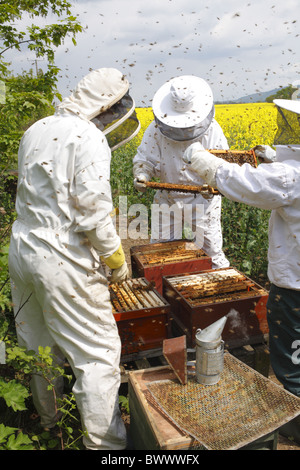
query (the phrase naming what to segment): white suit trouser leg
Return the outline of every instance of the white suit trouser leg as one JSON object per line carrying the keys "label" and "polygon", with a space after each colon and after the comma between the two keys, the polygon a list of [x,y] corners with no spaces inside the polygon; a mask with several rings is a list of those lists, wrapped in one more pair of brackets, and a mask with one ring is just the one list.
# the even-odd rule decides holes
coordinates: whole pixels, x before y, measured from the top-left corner
{"label": "white suit trouser leg", "polygon": [[[126,430],[120,414],[118,403],[118,392],[120,384],[120,371],[119,366],[121,345],[116,323],[112,314],[109,293],[104,276],[98,271],[91,271],[87,277],[87,272],[74,263],[62,258],[58,253],[45,251],[46,263],[43,254],[43,249],[41,245],[36,253],[26,256],[26,250],[21,254],[11,249],[15,255],[10,256],[10,269],[12,281],[12,293],[15,309],[32,293],[30,299],[20,311],[16,319],[18,335],[21,343],[29,349],[37,350],[39,345],[52,347],[54,353],[59,350],[59,363],[64,355],[67,359],[76,378],[73,390],[82,421],[83,430],[87,431],[87,435],[82,439],[88,449],[115,450],[126,448]],[[46,393],[48,383],[43,379],[33,384],[34,401],[44,426],[54,425],[56,417],[52,394]]]}
{"label": "white suit trouser leg", "polygon": [[[223,251],[223,239],[221,221],[221,196],[214,196],[210,202],[205,206],[204,219],[204,238],[203,249],[212,259],[212,269],[218,269],[228,267],[230,264],[225,255]],[[197,226],[199,223],[194,218],[193,223],[193,227]]]}
{"label": "white suit trouser leg", "polygon": [[[38,352],[39,346],[45,347],[47,346],[51,348],[53,356],[53,367],[58,366],[62,368],[65,362],[65,358],[51,336],[45,324],[41,308],[35,296],[32,286],[28,286],[21,284],[16,285],[12,281],[12,296],[15,314],[19,311],[16,318],[16,329],[19,345],[29,350],[33,350]],[[63,377],[54,377],[50,375],[46,377],[37,374],[32,376],[30,383],[34,405],[41,419],[41,426],[50,428],[54,427],[60,415],[57,409],[57,400],[63,396]],[[54,390],[48,390],[49,380],[54,386]],[[34,325],[29,328],[29,325]]]}

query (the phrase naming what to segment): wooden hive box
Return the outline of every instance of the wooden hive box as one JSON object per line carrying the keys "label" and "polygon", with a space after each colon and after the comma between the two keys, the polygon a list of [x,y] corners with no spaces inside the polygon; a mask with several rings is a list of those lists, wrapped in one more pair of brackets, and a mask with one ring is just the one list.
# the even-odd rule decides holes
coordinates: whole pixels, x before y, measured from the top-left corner
{"label": "wooden hive box", "polygon": [[109,286],[114,317],[117,323],[122,345],[122,361],[127,360],[132,360],[147,356],[155,356],[162,351],[163,340],[170,336],[170,323],[169,319],[170,311],[170,305],[153,287],[145,278],[139,278],[126,281],[120,284],[112,284]]}
{"label": "wooden hive box", "polygon": [[199,271],[213,268],[211,259],[204,251],[200,249],[192,242],[181,240],[161,243],[156,243],[132,247],[130,251],[132,271],[134,277],[144,277],[149,281],[154,283],[157,291],[162,294],[163,283],[162,280],[163,276],[174,274],[198,272]]}
{"label": "wooden hive box", "polygon": [[[228,318],[222,336],[226,348],[237,348],[244,345],[249,345],[264,342],[268,334],[267,313],[266,305],[268,297],[268,292],[235,268],[225,268],[217,270],[210,270],[192,274],[184,274],[180,276],[167,276],[163,278],[163,296],[171,306],[173,331],[177,335],[186,334],[188,347],[195,347],[195,336],[197,329],[204,329],[228,313]],[[233,282],[228,286],[224,280],[233,276]],[[192,291],[185,287],[186,282],[193,286]],[[210,277],[210,284],[205,284],[207,273]],[[221,275],[220,280],[212,281],[215,277]],[[212,289],[209,296],[209,285]]]}

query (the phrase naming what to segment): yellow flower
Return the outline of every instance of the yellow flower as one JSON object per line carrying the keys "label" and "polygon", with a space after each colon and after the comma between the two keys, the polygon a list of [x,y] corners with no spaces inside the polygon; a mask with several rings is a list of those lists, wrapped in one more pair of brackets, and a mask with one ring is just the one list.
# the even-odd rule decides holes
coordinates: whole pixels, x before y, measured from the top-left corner
{"label": "yellow flower", "polygon": [[[245,104],[219,104],[215,105],[215,118],[222,128],[231,149],[235,149],[246,150],[252,148],[256,145],[272,145],[277,128],[276,119],[277,121],[277,111],[274,103],[249,103]],[[137,116],[141,124],[141,129],[137,137],[138,143],[141,139],[146,129],[154,118],[152,108],[136,108]]]}

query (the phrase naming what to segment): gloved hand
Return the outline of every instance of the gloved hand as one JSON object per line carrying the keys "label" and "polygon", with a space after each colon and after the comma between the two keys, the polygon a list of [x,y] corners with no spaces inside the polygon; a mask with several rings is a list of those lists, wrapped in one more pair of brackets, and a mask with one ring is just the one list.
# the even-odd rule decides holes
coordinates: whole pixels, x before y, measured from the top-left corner
{"label": "gloved hand", "polygon": [[205,150],[200,143],[195,143],[188,147],[184,153],[183,157],[184,163],[190,163],[192,170],[196,172],[209,186],[216,187],[216,180],[215,178],[218,167],[224,163],[224,160],[216,156]]}
{"label": "gloved hand", "polygon": [[141,192],[145,192],[147,188],[145,184],[148,180],[148,178],[146,175],[142,174],[141,174],[134,178],[134,186],[137,190]]}
{"label": "gloved hand", "polygon": [[202,190],[201,195],[204,199],[209,200],[211,200],[214,196],[214,194],[213,193],[209,191],[209,186],[206,184],[205,183],[202,187],[203,191]]}
{"label": "gloved hand", "polygon": [[192,144],[184,151],[183,158],[184,163],[189,164],[191,164],[191,160],[192,156],[195,152],[201,151],[205,151],[204,147],[199,143],[201,142],[196,142]]}
{"label": "gloved hand", "polygon": [[125,261],[121,267],[112,270],[112,273],[110,282],[113,283],[122,282],[128,279],[129,277],[129,270],[126,261]]}
{"label": "gloved hand", "polygon": [[257,145],[253,149],[257,157],[261,162],[262,163],[271,163],[275,161],[276,161],[276,151],[271,148],[270,146],[266,145]]}

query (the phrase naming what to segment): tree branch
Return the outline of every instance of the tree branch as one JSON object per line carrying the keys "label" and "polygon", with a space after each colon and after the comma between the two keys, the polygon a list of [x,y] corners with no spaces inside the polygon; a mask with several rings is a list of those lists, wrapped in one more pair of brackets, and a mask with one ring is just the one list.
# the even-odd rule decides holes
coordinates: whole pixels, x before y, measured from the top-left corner
{"label": "tree branch", "polygon": [[32,41],[32,39],[27,40],[21,41],[19,42],[9,46],[5,49],[0,52],[0,56],[6,52],[6,51],[23,43],[27,43]]}

